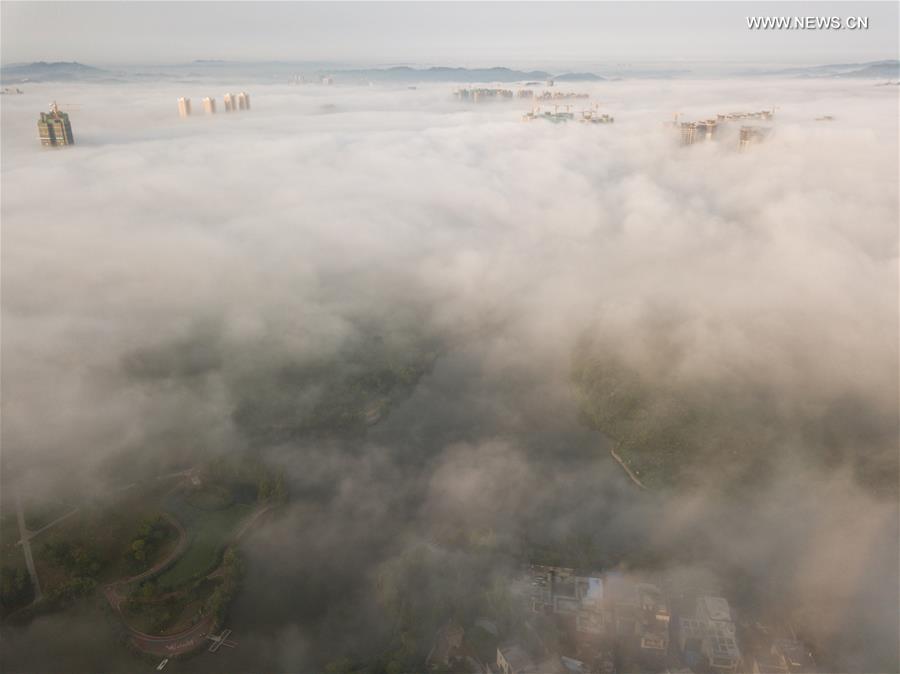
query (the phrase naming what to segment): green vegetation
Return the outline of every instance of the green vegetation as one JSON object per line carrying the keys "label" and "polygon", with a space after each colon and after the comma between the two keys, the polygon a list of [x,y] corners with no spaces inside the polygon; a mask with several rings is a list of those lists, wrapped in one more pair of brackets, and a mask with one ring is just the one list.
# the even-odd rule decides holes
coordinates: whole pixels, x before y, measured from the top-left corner
{"label": "green vegetation", "polygon": [[253,512],[255,505],[263,503],[283,503],[288,499],[288,494],[283,470],[269,468],[256,457],[245,455],[230,455],[216,458],[208,462],[201,471],[200,484],[173,495],[167,506],[174,516],[187,530],[189,541],[186,551],[174,564],[156,579],[162,588],[175,589],[187,583],[201,579],[218,565],[226,547],[241,521]]}
{"label": "green vegetation", "polygon": [[75,579],[96,579],[102,567],[97,549],[88,542],[80,542],[74,543],[68,540],[49,541],[44,547],[44,554],[51,563],[65,570],[68,575]]}
{"label": "green vegetation", "polygon": [[72,502],[61,499],[52,499],[40,501],[25,499],[24,507],[25,523],[27,528],[31,531],[36,531],[49,524],[59,517],[63,515],[73,507]]}
{"label": "green vegetation", "polygon": [[224,620],[228,608],[235,595],[244,572],[243,562],[234,547],[230,547],[224,552],[222,565],[219,570],[221,581],[205,602],[203,610],[204,614],[213,616],[213,630],[218,629]]}
{"label": "green vegetation", "polygon": [[374,337],[367,344],[348,347],[336,356],[335,361],[306,363],[289,363],[273,369],[256,371],[237,384],[241,399],[233,415],[236,425],[249,437],[262,444],[281,442],[309,434],[332,432],[361,432],[384,415],[395,400],[407,394],[432,366],[437,352],[429,346],[406,339]]}
{"label": "green vegetation", "polygon": [[[241,455],[231,455],[218,457],[208,462],[204,471],[214,482],[207,484],[205,488],[194,493],[192,503],[202,509],[222,509],[235,502],[244,504],[261,503],[283,503],[287,501],[288,493],[284,471],[267,466],[255,456]],[[206,499],[205,503],[197,499]]]}
{"label": "green vegetation", "polygon": [[141,583],[131,592],[123,606],[128,624],[140,631],[156,634],[177,632],[202,619],[205,604],[221,584],[220,579],[201,579],[177,592],[163,592],[157,583],[151,580]]}
{"label": "green vegetation", "polygon": [[724,483],[743,480],[749,483],[764,474],[765,456],[756,450],[772,441],[767,435],[776,427],[773,412],[750,386],[730,388],[721,383],[701,386],[660,375],[652,382],[645,380],[641,373],[610,354],[597,355],[585,348],[576,354],[573,371],[573,379],[581,401],[581,412],[587,424],[600,430],[614,442],[616,452],[646,486],[653,488],[717,479]]}
{"label": "green vegetation", "polygon": [[127,490],[117,497],[103,503],[85,505],[78,512],[31,541],[35,562],[42,587],[47,597],[63,603],[90,592],[92,586],[136,574],[152,566],[160,558],[169,553],[176,537],[174,528],[160,516],[159,510],[163,494],[171,488],[171,483],[164,481],[154,482],[146,487]]}
{"label": "green vegetation", "polygon": [[236,503],[217,510],[207,510],[194,506],[188,498],[176,498],[171,506],[174,516],[188,529],[189,543],[183,555],[167,570],[158,577],[157,582],[163,588],[174,589],[186,583],[203,577],[215,568],[227,541],[241,520],[253,511],[249,505]]}
{"label": "green vegetation", "polygon": [[24,568],[13,568],[4,566],[0,571],[0,605],[6,612],[26,605],[31,602],[34,596],[34,591],[29,574]]}
{"label": "green vegetation", "polygon": [[89,577],[72,577],[50,589],[46,594],[46,601],[52,606],[57,607],[66,605],[81,597],[91,594],[97,585],[96,579]]}
{"label": "green vegetation", "polygon": [[136,575],[151,567],[152,561],[158,558],[160,550],[169,542],[177,538],[177,531],[163,516],[157,516],[145,519],[141,524],[136,535],[131,541],[126,550],[126,555],[131,573]]}
{"label": "green vegetation", "polygon": [[652,375],[646,375],[622,358],[595,345],[583,344],[576,350],[572,375],[585,422],[610,437],[619,456],[648,488],[702,485],[730,494],[751,493],[770,478],[784,454],[790,453],[807,465],[833,468],[843,464],[854,470],[858,480],[872,490],[896,496],[898,459],[896,451],[895,411],[888,413],[875,409],[860,396],[844,395],[831,399],[826,392],[820,399],[811,393],[801,401],[786,399],[766,376],[739,369],[692,377],[680,372],[678,359],[673,356],[665,365],[656,365]]}

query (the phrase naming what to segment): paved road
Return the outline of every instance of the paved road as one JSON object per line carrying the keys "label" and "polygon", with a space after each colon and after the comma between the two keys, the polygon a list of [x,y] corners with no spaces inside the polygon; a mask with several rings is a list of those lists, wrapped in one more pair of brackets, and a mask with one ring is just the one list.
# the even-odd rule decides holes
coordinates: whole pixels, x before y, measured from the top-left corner
{"label": "paved road", "polygon": [[208,616],[189,629],[175,635],[161,636],[155,636],[147,634],[128,628],[133,642],[137,648],[143,652],[159,656],[174,656],[186,653],[200,647],[207,642],[206,636],[211,632],[212,617]]}
{"label": "paved road", "polygon": [[[182,555],[187,545],[188,539],[187,534],[183,527],[176,519],[165,513],[166,517],[178,528],[180,536],[179,543],[173,553],[150,569],[138,575],[112,583],[104,588],[104,593],[108,601],[119,614],[135,646],[143,652],[158,656],[176,656],[195,650],[207,642],[206,637],[210,634],[212,625],[212,616],[206,616],[200,622],[185,630],[173,635],[155,636],[138,631],[128,625],[120,608],[124,597],[118,593],[118,587],[151,577],[176,558]],[[272,506],[264,506],[247,517],[230,541],[235,542]],[[207,577],[214,578],[221,574],[221,565]]]}
{"label": "paved road", "polygon": [[109,603],[118,611],[124,598],[118,591],[120,587],[146,579],[155,575],[168,565],[183,554],[188,544],[188,538],[187,533],[182,524],[168,513],[163,512],[163,516],[177,529],[179,537],[178,543],[172,553],[149,569],[134,576],[116,581],[105,586],[103,591]]}
{"label": "paved road", "polygon": [[642,489],[648,489],[639,479],[636,475],[618,454],[614,448],[610,448],[610,453],[612,456],[624,470],[633,483]]}
{"label": "paved road", "polygon": [[30,537],[25,522],[20,492],[17,491],[15,496],[18,525],[21,539],[18,543],[22,545],[27,568],[31,577],[34,589],[34,603],[41,599],[41,589],[33,558],[30,542]]}

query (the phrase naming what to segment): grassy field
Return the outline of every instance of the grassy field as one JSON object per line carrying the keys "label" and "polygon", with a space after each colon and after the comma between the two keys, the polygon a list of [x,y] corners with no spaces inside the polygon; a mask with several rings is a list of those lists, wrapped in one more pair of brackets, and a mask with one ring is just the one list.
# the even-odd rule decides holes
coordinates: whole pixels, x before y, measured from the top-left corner
{"label": "grassy field", "polygon": [[[131,540],[136,536],[143,520],[159,516],[164,493],[172,486],[167,482],[162,481],[140,489],[128,490],[99,504],[84,507],[76,514],[32,540],[35,562],[43,589],[48,590],[70,579],[72,572],[52,560],[49,547],[61,544],[67,544],[84,550],[97,560],[98,568],[89,574],[99,582],[111,581],[137,572],[126,557]],[[152,558],[146,561],[147,568],[170,550],[176,539],[174,530]]]}
{"label": "grassy field", "polygon": [[19,533],[14,503],[12,498],[4,498],[0,507],[0,555],[0,565],[11,568],[25,568],[25,561],[21,546],[15,545],[19,538]]}
{"label": "grassy field", "polygon": [[203,581],[196,586],[183,592],[179,592],[160,600],[129,605],[127,602],[123,610],[128,624],[135,629],[143,632],[160,635],[169,634],[176,634],[188,628],[192,625],[207,599],[221,582],[219,579]]}
{"label": "grassy field", "polygon": [[170,502],[169,510],[186,528],[189,538],[188,548],[180,559],[171,567],[158,577],[157,582],[161,588],[173,588],[212,571],[219,562],[219,558],[225,544],[240,522],[253,511],[253,506],[242,503],[233,503],[221,497],[219,488],[211,487],[198,493],[174,495]]}

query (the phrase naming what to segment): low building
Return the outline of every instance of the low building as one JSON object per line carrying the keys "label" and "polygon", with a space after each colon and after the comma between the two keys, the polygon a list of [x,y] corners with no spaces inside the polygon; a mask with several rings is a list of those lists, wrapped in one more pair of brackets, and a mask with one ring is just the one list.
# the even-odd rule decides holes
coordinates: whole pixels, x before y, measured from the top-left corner
{"label": "low building", "polygon": [[789,674],[789,670],[785,661],[781,655],[774,653],[764,653],[756,656],[753,666],[753,674]]}
{"label": "low building", "polygon": [[512,644],[505,647],[499,647],[497,651],[496,665],[501,674],[539,674],[531,658],[525,650],[516,644]]}
{"label": "low building", "polygon": [[430,668],[448,666],[463,656],[462,648],[464,633],[464,628],[455,623],[448,623],[437,631],[434,644],[426,659],[426,665]]}
{"label": "low building", "polygon": [[787,669],[792,674],[805,674],[816,671],[816,667],[814,659],[811,652],[800,642],[794,639],[781,638],[773,640],[771,654],[780,656],[784,659]]}
{"label": "low building", "polygon": [[697,598],[695,617],[681,617],[679,621],[678,638],[679,647],[688,662],[694,661],[699,654],[713,671],[728,674],[736,672],[741,662],[741,655],[736,638],[736,631],[729,604],[724,598],[706,595]]}

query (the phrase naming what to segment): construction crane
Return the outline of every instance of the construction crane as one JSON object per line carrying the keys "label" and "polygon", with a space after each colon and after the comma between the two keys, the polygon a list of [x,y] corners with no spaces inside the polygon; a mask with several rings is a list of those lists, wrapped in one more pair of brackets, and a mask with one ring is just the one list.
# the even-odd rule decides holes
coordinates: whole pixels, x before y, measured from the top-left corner
{"label": "construction crane", "polygon": [[61,107],[65,109],[65,111],[74,110],[80,110],[82,105],[78,104],[65,103],[59,104],[54,100],[49,104],[49,108],[51,112],[58,114]]}

